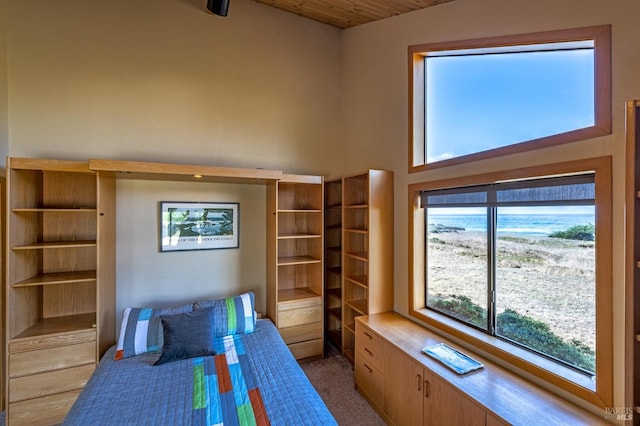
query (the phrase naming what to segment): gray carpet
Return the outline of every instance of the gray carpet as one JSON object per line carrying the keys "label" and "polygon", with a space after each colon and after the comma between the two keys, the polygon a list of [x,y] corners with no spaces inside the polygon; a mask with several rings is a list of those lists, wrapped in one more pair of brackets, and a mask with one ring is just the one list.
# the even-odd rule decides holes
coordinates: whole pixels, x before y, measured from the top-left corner
{"label": "gray carpet", "polygon": [[311,382],[320,395],[340,426],[384,426],[384,422],[354,387],[353,366],[334,350],[330,350],[325,358],[314,361],[302,363],[301,366]]}

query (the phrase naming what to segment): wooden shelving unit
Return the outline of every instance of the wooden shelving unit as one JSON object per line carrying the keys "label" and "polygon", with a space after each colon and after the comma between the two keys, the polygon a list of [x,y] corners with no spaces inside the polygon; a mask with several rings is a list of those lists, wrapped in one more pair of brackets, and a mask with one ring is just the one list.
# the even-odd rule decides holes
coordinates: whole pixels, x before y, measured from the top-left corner
{"label": "wooden shelving unit", "polygon": [[342,350],[342,178],[337,180],[325,181],[325,335],[326,341],[334,345],[337,349]]}
{"label": "wooden shelving unit", "polygon": [[60,422],[95,368],[100,357],[108,347],[115,343],[115,240],[115,186],[113,178],[100,176],[88,168],[88,163],[67,161],[8,158],[7,163],[7,277],[6,344],[4,351],[8,361],[5,370],[8,401],[7,418],[9,424],[43,424]]}
{"label": "wooden shelving unit", "polygon": [[353,362],[355,346],[355,317],[363,315],[384,312],[393,310],[393,255],[394,251],[393,226],[393,172],[380,170],[369,170],[363,173],[342,178],[342,310],[342,350],[345,357]]}
{"label": "wooden shelving unit", "polygon": [[293,354],[298,359],[320,356],[324,354],[323,323],[323,300],[324,296],[323,279],[324,240],[323,235],[323,178],[319,176],[297,175],[284,174],[282,179],[268,183],[267,200],[267,241],[267,315],[273,320]]}

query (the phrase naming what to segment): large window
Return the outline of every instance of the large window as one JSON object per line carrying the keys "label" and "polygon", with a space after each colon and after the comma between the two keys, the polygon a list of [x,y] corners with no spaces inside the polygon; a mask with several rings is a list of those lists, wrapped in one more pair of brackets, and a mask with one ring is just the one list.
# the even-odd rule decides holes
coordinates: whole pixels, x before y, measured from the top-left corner
{"label": "large window", "polygon": [[410,222],[410,315],[532,374],[602,407],[612,404],[611,347],[611,183],[610,157],[605,157],[410,185],[409,196],[413,211]]}
{"label": "large window", "polygon": [[611,129],[610,72],[610,28],[606,26],[594,27],[503,37],[413,46],[409,46],[410,70],[410,113],[409,170],[415,171],[569,142],[610,133]]}
{"label": "large window", "polygon": [[490,334],[548,357],[587,375],[595,377],[595,186],[593,174],[530,180],[462,188],[423,191],[422,196],[427,234],[426,306]]}

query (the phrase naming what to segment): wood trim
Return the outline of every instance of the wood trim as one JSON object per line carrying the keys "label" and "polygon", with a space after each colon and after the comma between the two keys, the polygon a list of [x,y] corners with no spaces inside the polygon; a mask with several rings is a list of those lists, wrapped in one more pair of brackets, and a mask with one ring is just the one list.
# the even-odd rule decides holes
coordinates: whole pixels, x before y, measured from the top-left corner
{"label": "wood trim", "polygon": [[[551,164],[464,177],[412,184],[408,186],[409,212],[409,315],[467,343],[470,347],[484,351],[519,369],[523,370],[594,405],[601,407],[611,407],[613,403],[613,385],[612,320],[613,316],[612,295],[612,200],[611,156]],[[556,371],[542,368],[528,360],[515,355],[506,348],[502,348],[480,333],[451,321],[441,321],[437,315],[425,315],[424,278],[425,262],[424,219],[424,210],[419,205],[420,191],[427,190],[490,183],[499,181],[520,179],[579,172],[596,171],[596,204],[598,211],[596,220],[598,232],[596,238],[596,297],[598,302],[596,306],[596,341],[598,352],[596,363],[597,378],[595,392],[566,379]]]}
{"label": "wood trim", "polygon": [[[409,173],[413,173],[524,152],[536,149],[545,148],[611,134],[612,129],[611,72],[611,25],[606,25],[532,33],[415,45],[408,47],[409,93],[409,147]],[[426,165],[424,126],[424,66],[420,64],[428,52],[449,50],[533,44],[591,39],[595,40],[595,124],[589,127],[523,142],[427,164]]]}
{"label": "wood trim", "polygon": [[282,174],[281,182],[295,183],[323,184],[323,176],[309,175],[287,174]]}
{"label": "wood trim", "polygon": [[625,407],[636,407],[637,403],[635,392],[637,377],[635,354],[638,343],[636,339],[636,320],[637,298],[636,291],[637,261],[635,257],[637,252],[636,229],[640,224],[636,219],[638,202],[637,171],[640,166],[636,146],[638,139],[638,108],[640,108],[640,101],[633,100],[626,102],[626,165],[625,188],[625,314],[625,356],[624,371],[629,372],[625,377],[624,398]]}
{"label": "wood trim", "polygon": [[206,182],[251,183],[264,183],[271,180],[280,180],[283,176],[282,171],[274,170],[239,168],[163,163],[115,160],[89,159],[89,168],[94,171],[109,172],[115,173],[117,178],[149,180],[160,180]]}
{"label": "wood trim", "polygon": [[82,161],[51,160],[47,159],[18,158],[17,157],[7,157],[7,171],[11,169],[20,170],[52,171],[73,172],[79,172],[94,173],[89,168],[86,162]]}
{"label": "wood trim", "polygon": [[99,335],[97,339],[96,362],[100,359],[107,349],[116,342],[116,314],[115,309],[116,301],[116,182],[112,174],[97,172],[97,250],[96,255],[97,283],[96,306],[96,324]]}

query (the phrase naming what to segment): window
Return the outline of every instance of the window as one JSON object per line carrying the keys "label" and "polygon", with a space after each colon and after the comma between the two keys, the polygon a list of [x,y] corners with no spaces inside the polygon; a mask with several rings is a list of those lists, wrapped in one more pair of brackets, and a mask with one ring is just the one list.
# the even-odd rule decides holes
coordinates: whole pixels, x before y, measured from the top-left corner
{"label": "window", "polygon": [[410,71],[410,116],[409,172],[513,153],[611,133],[610,66],[610,26],[595,27],[409,47]]}
{"label": "window", "polygon": [[599,406],[610,406],[612,402],[611,325],[611,168],[609,157],[598,158],[410,185],[409,192],[413,213],[410,217],[410,315],[502,360]]}
{"label": "window", "polygon": [[589,376],[595,375],[595,186],[593,174],[575,176],[537,179],[461,188],[424,191],[422,196],[427,234],[426,306],[479,329],[488,334],[514,343],[564,364]]}

